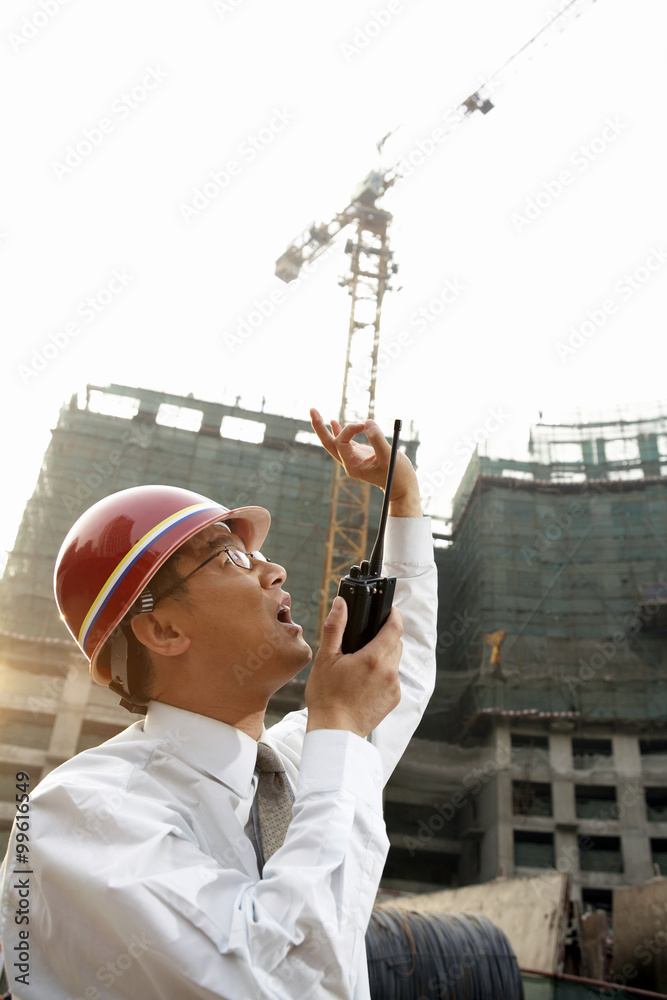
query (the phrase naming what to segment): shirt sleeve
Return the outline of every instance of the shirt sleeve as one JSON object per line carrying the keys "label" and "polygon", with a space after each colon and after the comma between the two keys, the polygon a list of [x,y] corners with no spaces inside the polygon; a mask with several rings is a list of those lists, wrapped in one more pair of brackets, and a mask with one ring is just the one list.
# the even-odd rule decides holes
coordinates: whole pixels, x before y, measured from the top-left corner
{"label": "shirt sleeve", "polygon": [[434,560],[431,524],[430,518],[390,518],[387,523],[383,575],[397,577],[394,605],[401,611],[404,626],[403,649],[399,671],[401,683],[401,702],[373,732],[371,740],[382,756],[385,784],[405,750],[422,716],[435,685],[436,662],[435,657],[437,634],[437,574]]}
{"label": "shirt sleeve", "polygon": [[[399,671],[401,683],[401,702],[372,733],[371,742],[379,751],[383,766],[383,784],[388,781],[417,727],[434,689],[436,673],[437,613],[437,573],[434,559],[431,521],[429,517],[413,518],[388,517],[382,574],[397,577],[394,604],[401,612],[404,626],[403,649]],[[289,714],[267,732],[282,745],[281,749],[296,762],[300,756],[303,737],[307,723],[307,709]]]}
{"label": "shirt sleeve", "polygon": [[[381,811],[382,762],[376,750],[353,733],[334,731],[307,733],[292,819],[284,844],[267,863],[260,882],[249,875],[231,847],[217,861],[195,837],[187,808],[145,794],[149,777],[140,769],[119,793],[117,777],[107,783],[113,805],[105,808],[105,784],[96,780],[54,785],[34,799],[30,882],[33,994],[59,1000],[79,996],[96,1000],[171,1000],[175,996],[198,1000],[292,1000],[296,998],[354,998],[359,976],[364,974],[364,936],[388,847]],[[4,916],[18,905],[17,883],[22,873],[7,866]],[[17,930],[7,918],[2,931],[5,951],[11,952]],[[82,825],[82,816],[102,817],[96,825]],[[229,818],[220,816],[220,829],[224,830]]]}

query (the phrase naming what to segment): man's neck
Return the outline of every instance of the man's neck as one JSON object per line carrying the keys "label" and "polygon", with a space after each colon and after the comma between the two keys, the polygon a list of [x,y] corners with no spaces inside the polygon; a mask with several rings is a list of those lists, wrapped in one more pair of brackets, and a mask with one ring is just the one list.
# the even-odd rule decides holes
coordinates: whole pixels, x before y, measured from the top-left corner
{"label": "man's neck", "polygon": [[235,708],[227,703],[219,705],[209,700],[202,702],[181,697],[176,699],[165,696],[154,699],[206,717],[212,718],[239,729],[258,741],[263,729],[266,710],[266,706],[253,710],[245,708]]}

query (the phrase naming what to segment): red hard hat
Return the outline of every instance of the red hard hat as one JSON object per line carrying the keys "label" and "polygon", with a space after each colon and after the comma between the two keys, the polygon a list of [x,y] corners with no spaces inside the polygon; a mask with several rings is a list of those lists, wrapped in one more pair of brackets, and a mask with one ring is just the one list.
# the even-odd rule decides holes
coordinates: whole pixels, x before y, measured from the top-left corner
{"label": "red hard hat", "polygon": [[269,531],[270,517],[268,511],[259,507],[244,507],[231,510],[201,495],[182,488],[160,485],[144,485],[117,492],[95,503],[74,524],[63,542],[57,558],[54,575],[54,592],[61,616],[73,637],[90,662],[92,677],[97,683],[108,686],[112,678],[109,669],[97,664],[97,657],[103,645],[161,566],[185,541],[210,524],[225,520],[243,540],[248,550],[259,549]]}

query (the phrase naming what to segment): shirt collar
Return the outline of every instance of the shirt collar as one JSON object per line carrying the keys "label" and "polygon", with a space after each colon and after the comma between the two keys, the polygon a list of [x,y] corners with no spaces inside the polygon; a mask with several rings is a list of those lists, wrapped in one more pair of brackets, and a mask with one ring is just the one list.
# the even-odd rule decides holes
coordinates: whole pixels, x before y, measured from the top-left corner
{"label": "shirt collar", "polygon": [[[222,782],[239,796],[245,798],[250,794],[257,755],[257,741],[241,730],[226,723],[161,702],[151,701],[148,706],[143,726],[144,731],[150,738],[172,745],[176,756],[185,759]],[[260,739],[264,740],[265,728]]]}

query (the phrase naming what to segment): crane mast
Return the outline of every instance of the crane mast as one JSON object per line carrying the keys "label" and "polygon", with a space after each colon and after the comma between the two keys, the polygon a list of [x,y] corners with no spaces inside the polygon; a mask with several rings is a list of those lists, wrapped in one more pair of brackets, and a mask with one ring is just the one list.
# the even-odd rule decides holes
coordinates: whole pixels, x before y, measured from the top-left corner
{"label": "crane mast", "polygon": [[[328,224],[313,226],[289,247],[276,263],[276,275],[288,282],[296,278],[303,263],[318,256],[345,226],[355,223],[354,237],[348,240],[345,249],[350,258],[349,272],[340,284],[347,287],[351,298],[347,345],[339,419],[341,424],[373,418],[374,414],[382,300],[395,270],[388,240],[388,230],[392,215],[375,203],[392,182],[373,171],[358,187],[349,206]],[[370,503],[370,486],[348,478],[339,464],[334,462],[331,478],[329,516],[318,618],[318,636],[341,579],[349,570],[350,565],[367,557],[366,544]]]}
{"label": "crane mast", "polygon": [[[350,256],[350,269],[345,281],[351,297],[351,304],[343,386],[339,420],[342,425],[374,416],[381,310],[382,302],[393,269],[387,231],[392,216],[384,210],[375,208],[367,211],[360,211],[354,239],[348,241],[345,249]],[[332,472],[328,528],[318,616],[318,636],[342,576],[346,575],[350,566],[367,558],[367,536],[371,486],[348,478],[340,465],[335,463]]]}

